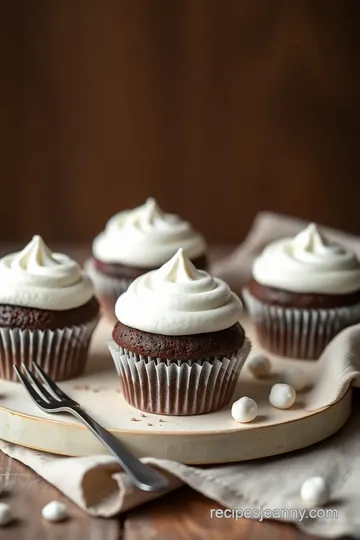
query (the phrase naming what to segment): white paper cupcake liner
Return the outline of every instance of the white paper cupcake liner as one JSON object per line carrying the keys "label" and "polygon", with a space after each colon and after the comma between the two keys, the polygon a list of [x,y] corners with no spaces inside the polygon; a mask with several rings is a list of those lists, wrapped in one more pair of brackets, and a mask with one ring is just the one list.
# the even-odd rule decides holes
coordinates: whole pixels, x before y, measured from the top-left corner
{"label": "white paper cupcake liner", "polygon": [[288,308],[267,304],[259,300],[250,294],[248,290],[243,290],[243,297],[250,316],[253,320],[258,340],[261,346],[269,351],[282,356],[303,359],[317,359],[330,341],[343,329],[360,321],[360,304],[340,308],[318,309],[310,309]]}
{"label": "white paper cupcake liner", "polygon": [[18,382],[13,366],[14,364],[20,368],[22,363],[31,369],[33,360],[55,381],[67,380],[81,375],[84,371],[91,337],[98,323],[97,318],[87,323],[55,330],[34,330],[11,328],[0,328],[0,379],[4,379]]}
{"label": "white paper cupcake liner", "polygon": [[97,297],[101,305],[103,312],[111,318],[115,318],[114,309],[116,301],[120,295],[126,291],[133,280],[129,279],[121,279],[108,276],[98,271],[95,266],[92,259],[88,259],[84,265],[84,270],[93,282]]}
{"label": "white paper cupcake liner", "polygon": [[229,403],[232,397],[242,367],[250,351],[250,342],[246,339],[242,347],[227,357],[213,357],[184,361],[174,361],[138,355],[118,346],[113,340],[109,342],[109,349],[113,358],[117,372],[120,377],[123,394],[128,403],[138,409],[152,413],[166,415],[194,415],[206,413],[220,409]]}

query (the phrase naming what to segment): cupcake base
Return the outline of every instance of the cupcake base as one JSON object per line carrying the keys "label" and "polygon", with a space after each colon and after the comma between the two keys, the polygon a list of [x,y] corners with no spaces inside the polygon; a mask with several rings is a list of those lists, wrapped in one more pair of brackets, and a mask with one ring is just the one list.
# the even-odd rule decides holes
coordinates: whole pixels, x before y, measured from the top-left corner
{"label": "cupcake base", "polygon": [[[143,268],[130,267],[115,263],[104,263],[92,257],[85,262],[84,269],[93,282],[96,290],[96,295],[101,305],[102,314],[110,321],[115,322],[116,320],[114,310],[116,302],[119,296],[125,292],[133,281],[140,276],[150,271],[157,270],[153,267]],[[206,271],[208,267],[208,260],[205,254],[193,260],[193,264],[198,268]]]}
{"label": "cupcake base", "polygon": [[[92,256],[92,263],[95,269],[103,275],[119,279],[134,280],[146,273],[156,270],[159,266],[138,267],[125,265],[120,263],[115,263],[103,262]],[[208,260],[206,254],[190,260],[195,267],[201,270],[208,270]],[[160,266],[166,262],[165,259],[160,265]]]}
{"label": "cupcake base", "polygon": [[145,412],[164,415],[197,415],[219,410],[228,404],[232,397],[242,367],[250,351],[251,345],[246,338],[241,348],[226,357],[210,357],[194,360],[178,361],[155,358],[134,353],[120,346],[113,339],[109,344],[109,349],[113,358],[121,383],[123,393],[126,400],[132,406]]}
{"label": "cupcake base", "polygon": [[116,301],[120,295],[126,291],[133,280],[125,278],[120,278],[106,275],[98,270],[95,265],[93,259],[88,259],[84,265],[84,269],[87,274],[92,280],[96,291],[96,295],[100,303],[102,314],[110,321],[115,322],[116,320],[114,310]]}
{"label": "cupcake base", "polygon": [[277,355],[292,358],[313,360],[318,358],[329,343],[341,330],[360,321],[360,304],[342,307],[322,309],[303,309],[296,307],[288,307],[267,304],[252,295],[246,288],[243,292],[243,297],[249,314],[253,321],[258,342],[265,349]]}
{"label": "cupcake base", "polygon": [[85,369],[90,341],[92,335],[98,322],[98,317],[89,322],[79,325],[75,325],[59,329],[34,329],[0,328],[0,378],[11,381],[19,382],[12,365],[17,365],[21,369],[22,362],[31,369],[33,360],[37,362],[44,371],[55,381],[67,380],[81,375]]}

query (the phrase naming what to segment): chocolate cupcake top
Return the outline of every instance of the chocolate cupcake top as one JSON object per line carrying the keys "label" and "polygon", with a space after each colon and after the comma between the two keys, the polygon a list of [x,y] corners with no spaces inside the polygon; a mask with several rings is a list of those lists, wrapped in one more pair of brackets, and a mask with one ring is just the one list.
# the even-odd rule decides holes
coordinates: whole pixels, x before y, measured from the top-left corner
{"label": "chocolate cupcake top", "polygon": [[329,241],[319,230],[315,224],[311,224],[294,238],[287,238],[276,241],[267,246],[259,257],[255,260],[252,271],[253,278],[262,285],[299,293],[307,293],[341,295],[351,293],[360,289],[360,262],[354,253],[336,243]]}
{"label": "chocolate cupcake top", "polygon": [[194,230],[190,224],[174,214],[169,214],[162,211],[153,198],[149,198],[145,204],[133,210],[118,213],[109,220],[104,231],[97,236],[93,243],[93,255],[97,260],[107,263],[117,263],[139,268],[159,267],[167,261],[182,247],[189,258],[194,259],[203,255],[207,249],[204,237]]}
{"label": "chocolate cupcake top", "polygon": [[201,334],[220,331],[229,328],[238,322],[242,312],[242,305],[240,300],[230,289],[224,281],[214,278],[204,271],[197,270],[181,248],[173,258],[164,265],[160,269],[146,273],[132,282],[127,291],[118,298],[115,308],[115,314],[120,322],[132,328],[151,333],[174,336]]}
{"label": "chocolate cupcake top", "polygon": [[0,259],[0,304],[59,311],[72,309],[86,304],[94,295],[94,289],[90,278],[84,275],[78,264],[66,255],[52,252],[46,245],[41,237],[37,235],[31,241],[22,251],[10,254]]}

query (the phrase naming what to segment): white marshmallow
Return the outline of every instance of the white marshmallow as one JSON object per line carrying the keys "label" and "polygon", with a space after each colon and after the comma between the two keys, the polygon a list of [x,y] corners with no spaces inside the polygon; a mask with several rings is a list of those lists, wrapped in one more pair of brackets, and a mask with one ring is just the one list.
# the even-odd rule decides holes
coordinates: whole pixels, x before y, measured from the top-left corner
{"label": "white marshmallow", "polygon": [[68,516],[67,508],[65,504],[58,501],[52,501],[44,506],[42,510],[42,517],[49,521],[56,522],[65,520]]}
{"label": "white marshmallow", "polygon": [[281,382],[291,385],[297,392],[301,392],[305,388],[307,384],[307,377],[304,371],[300,368],[295,366],[290,366],[292,367],[285,368],[281,375]]}
{"label": "white marshmallow", "polygon": [[295,389],[291,386],[287,384],[278,383],[273,385],[270,392],[269,396],[269,400],[270,404],[277,408],[281,409],[285,409],[289,408],[294,404],[296,397],[296,393]]}
{"label": "white marshmallow", "polygon": [[248,397],[243,397],[233,403],[231,410],[231,414],[235,421],[242,423],[250,422],[255,419],[258,414],[258,407],[255,401]]}
{"label": "white marshmallow", "polygon": [[0,527],[2,526],[6,526],[13,518],[11,510],[9,505],[5,503],[0,503]]}
{"label": "white marshmallow", "polygon": [[320,477],[311,477],[304,481],[301,487],[300,494],[303,501],[309,506],[315,507],[326,504],[329,498],[329,489],[324,478],[319,476]]}
{"label": "white marshmallow", "polygon": [[266,356],[262,355],[256,355],[258,356],[251,357],[248,361],[246,365],[251,374],[256,378],[265,378],[270,374],[271,370],[271,362]]}

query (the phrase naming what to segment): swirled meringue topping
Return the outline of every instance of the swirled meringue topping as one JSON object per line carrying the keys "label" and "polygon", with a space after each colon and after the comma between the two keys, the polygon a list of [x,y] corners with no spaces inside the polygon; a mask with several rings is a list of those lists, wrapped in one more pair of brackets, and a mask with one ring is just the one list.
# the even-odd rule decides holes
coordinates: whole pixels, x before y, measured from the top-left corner
{"label": "swirled meringue topping", "polygon": [[214,278],[204,271],[197,270],[181,248],[171,259],[159,269],[147,273],[134,280],[126,292],[118,298],[115,308],[115,313],[119,321],[126,325],[139,330],[157,334],[177,336],[213,332],[226,329],[238,322],[242,312],[242,305],[240,300],[230,289],[224,281]]}
{"label": "swirled meringue topping", "polygon": [[204,238],[192,228],[190,224],[174,214],[169,214],[162,211],[153,198],[149,198],[145,204],[133,210],[118,213],[109,220],[104,231],[97,236],[93,243],[93,256],[104,263],[118,263],[143,268],[148,268],[161,266],[175,254],[179,248],[183,248],[188,257],[194,259],[204,254],[206,250],[206,244]]}
{"label": "swirled meringue topping", "polygon": [[91,280],[83,274],[78,264],[66,255],[52,252],[46,245],[41,237],[36,235],[22,251],[8,255],[0,259],[0,303],[33,308],[59,311],[76,308],[88,302],[94,294],[94,290]]}
{"label": "swirled meringue topping", "polygon": [[360,262],[353,252],[341,246],[326,239],[315,224],[310,224],[305,230],[301,232],[294,238],[287,238],[276,241],[267,246],[254,263],[252,273],[255,280],[262,285],[283,289],[293,292],[306,293],[340,295],[354,292],[360,289]]}

